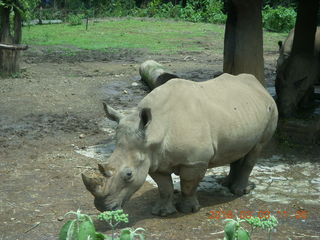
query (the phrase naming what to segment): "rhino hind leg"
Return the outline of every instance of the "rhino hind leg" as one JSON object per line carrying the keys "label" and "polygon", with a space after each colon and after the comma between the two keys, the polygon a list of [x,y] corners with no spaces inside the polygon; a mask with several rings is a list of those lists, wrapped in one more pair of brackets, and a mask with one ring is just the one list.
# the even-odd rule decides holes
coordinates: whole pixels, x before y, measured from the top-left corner
{"label": "rhino hind leg", "polygon": [[156,173],[150,173],[150,175],[154,180],[157,183],[160,196],[160,197],[152,209],[152,213],[153,215],[162,216],[167,216],[177,212],[173,202],[173,197],[174,193],[173,184],[172,180],[171,175],[167,175]]}
{"label": "rhino hind leg", "polygon": [[181,212],[185,213],[196,212],[200,209],[200,205],[196,195],[197,187],[199,183],[204,176],[206,171],[206,167],[200,166],[201,167],[194,166],[192,167],[183,167],[180,169],[181,191],[181,199],[177,204],[177,209]]}
{"label": "rhino hind leg", "polygon": [[261,145],[259,144],[253,148],[246,156],[230,164],[230,171],[228,176],[221,182],[222,184],[223,185],[228,187],[233,194],[240,195],[247,194],[256,186],[252,183],[249,183],[249,177],[256,162],[257,158],[261,151]]}

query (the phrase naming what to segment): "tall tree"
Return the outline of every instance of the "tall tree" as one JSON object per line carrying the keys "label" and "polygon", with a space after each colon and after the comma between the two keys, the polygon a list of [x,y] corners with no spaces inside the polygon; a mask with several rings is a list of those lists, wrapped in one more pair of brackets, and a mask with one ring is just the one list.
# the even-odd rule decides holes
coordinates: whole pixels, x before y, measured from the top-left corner
{"label": "tall tree", "polygon": [[314,45],[317,21],[317,15],[319,4],[319,0],[307,0],[309,1],[300,0],[298,6],[298,10],[291,53],[289,57],[278,67],[277,71],[276,84],[277,100],[280,116],[285,117],[291,117],[296,115],[304,108],[310,105],[313,99],[314,87],[315,82],[319,76],[319,56],[314,56]]}
{"label": "tall tree", "polygon": [[225,31],[224,50],[224,64],[223,68],[224,72],[232,74],[250,73],[256,76],[262,84],[264,81],[264,71],[263,48],[262,16],[261,9],[262,11],[262,0],[229,0],[227,4],[227,19]]}

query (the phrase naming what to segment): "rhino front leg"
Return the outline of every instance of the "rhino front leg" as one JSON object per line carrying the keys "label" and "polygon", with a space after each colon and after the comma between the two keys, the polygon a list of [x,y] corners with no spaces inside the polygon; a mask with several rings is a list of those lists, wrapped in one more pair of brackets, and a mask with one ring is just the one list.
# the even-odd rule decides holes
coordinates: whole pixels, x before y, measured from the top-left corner
{"label": "rhino front leg", "polygon": [[200,209],[200,205],[198,201],[196,193],[198,184],[204,176],[207,168],[202,166],[195,166],[191,167],[183,167],[180,169],[181,191],[181,200],[177,205],[178,210],[181,212],[185,213],[196,212]]}
{"label": "rhino front leg", "polygon": [[173,203],[173,192],[174,194],[173,184],[172,180],[171,175],[167,175],[156,173],[150,173],[150,175],[154,180],[157,183],[160,196],[160,197],[152,209],[152,214],[160,216],[166,216],[174,213],[177,212],[177,211]]}

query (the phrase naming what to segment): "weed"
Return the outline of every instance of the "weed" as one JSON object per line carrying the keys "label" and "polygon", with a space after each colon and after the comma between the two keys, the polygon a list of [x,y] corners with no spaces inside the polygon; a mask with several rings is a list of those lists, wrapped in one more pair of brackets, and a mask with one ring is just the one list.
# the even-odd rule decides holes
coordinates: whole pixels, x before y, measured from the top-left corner
{"label": "weed", "polygon": [[[271,233],[278,225],[278,220],[272,215],[267,215],[269,216],[259,217],[254,217],[252,216],[247,218],[241,219],[237,217],[236,220],[232,219],[226,219],[225,221],[226,223],[224,229],[224,240],[249,240],[252,233],[255,229],[260,228],[268,231],[268,239],[270,240],[271,238]],[[241,226],[242,221],[248,223],[251,227],[251,231],[250,233],[245,229]]]}
{"label": "weed", "polygon": [[96,231],[91,217],[85,214],[82,214],[79,209],[77,212],[70,211],[64,216],[70,215],[74,215],[77,217],[73,220],[69,220],[61,227],[59,235],[59,240],[89,240],[106,240],[136,240],[134,239],[144,240],[144,236],[141,232],[145,230],[142,228],[133,229],[129,228],[122,229],[120,233],[119,238],[115,238],[114,230],[119,223],[123,222],[128,223],[128,214],[123,213],[123,210],[109,211],[104,212],[98,215],[98,219],[107,222],[112,229],[112,236],[110,237],[106,235]]}

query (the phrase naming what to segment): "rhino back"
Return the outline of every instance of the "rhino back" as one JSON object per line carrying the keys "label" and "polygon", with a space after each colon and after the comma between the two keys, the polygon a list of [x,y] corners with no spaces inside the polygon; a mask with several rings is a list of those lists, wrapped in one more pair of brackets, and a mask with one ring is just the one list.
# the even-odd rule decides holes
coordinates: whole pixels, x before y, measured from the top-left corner
{"label": "rhino back", "polygon": [[201,83],[197,83],[181,79],[174,79],[154,90],[143,99],[139,105],[140,108],[147,107],[151,108],[152,120],[147,130],[147,137],[150,145],[156,146],[158,156],[171,164],[193,164],[203,161],[212,165],[220,165],[229,163],[243,156],[256,144],[262,139],[267,125],[272,117],[272,111],[277,110],[274,101],[257,79],[251,75],[245,74],[235,76],[224,74],[217,78]]}

